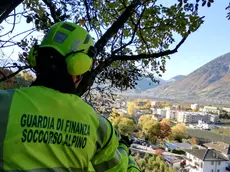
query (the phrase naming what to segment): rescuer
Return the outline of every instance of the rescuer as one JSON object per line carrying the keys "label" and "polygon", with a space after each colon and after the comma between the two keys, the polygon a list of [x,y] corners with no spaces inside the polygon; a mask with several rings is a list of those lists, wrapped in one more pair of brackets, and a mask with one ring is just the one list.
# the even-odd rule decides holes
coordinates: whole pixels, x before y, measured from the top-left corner
{"label": "rescuer", "polygon": [[75,172],[96,171],[101,172],[105,171],[112,172],[139,171],[137,164],[129,154],[129,148],[130,144],[128,138],[119,135],[108,120],[101,115],[97,115],[93,108],[79,97],[75,95],[75,91],[81,81],[84,74],[91,69],[96,52],[92,38],[86,30],[76,24],[68,22],[60,22],[52,25],[39,46],[34,46],[31,50],[28,59],[31,66],[35,69],[37,77],[31,87],[11,90],[0,90],[0,171],[10,172],[14,171],[39,172]]}

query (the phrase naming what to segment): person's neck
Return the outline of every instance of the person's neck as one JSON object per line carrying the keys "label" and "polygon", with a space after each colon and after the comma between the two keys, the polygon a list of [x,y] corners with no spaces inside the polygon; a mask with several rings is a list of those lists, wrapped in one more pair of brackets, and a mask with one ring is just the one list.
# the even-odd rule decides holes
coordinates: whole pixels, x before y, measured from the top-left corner
{"label": "person's neck", "polygon": [[57,81],[47,80],[43,80],[39,78],[38,78],[30,85],[33,86],[42,86],[53,89],[59,91],[63,93],[75,94],[75,84],[73,82],[69,81]]}

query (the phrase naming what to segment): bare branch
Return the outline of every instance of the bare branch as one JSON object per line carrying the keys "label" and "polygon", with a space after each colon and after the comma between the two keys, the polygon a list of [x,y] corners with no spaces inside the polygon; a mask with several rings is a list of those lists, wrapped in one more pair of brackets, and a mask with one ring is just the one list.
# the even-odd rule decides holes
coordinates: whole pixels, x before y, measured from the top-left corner
{"label": "bare branch", "polygon": [[0,79],[0,83],[1,82],[5,81],[13,77],[19,73],[20,72],[31,67],[27,66],[17,66],[18,68],[19,69],[15,72],[4,77]]}
{"label": "bare branch", "polygon": [[14,8],[14,14],[13,15],[14,19],[12,25],[13,25],[11,30],[8,32],[0,36],[1,37],[8,35],[10,33],[12,33],[15,27],[16,23],[16,10]]}
{"label": "bare branch", "polygon": [[11,4],[0,17],[0,25],[9,15],[19,4],[23,2],[23,0],[15,0],[14,3]]}
{"label": "bare branch", "polygon": [[60,21],[60,20],[56,14],[56,7],[51,0],[44,0],[42,1],[46,4],[50,11],[52,17],[55,23]]}
{"label": "bare branch", "polygon": [[[33,29],[30,29],[15,35],[12,37],[7,41],[5,41],[5,42],[2,46],[1,44],[0,48],[8,47],[6,46],[4,45],[6,44],[12,40],[14,38],[18,36],[26,33],[28,32],[30,33],[26,35],[23,39],[30,34],[35,31],[35,28],[31,28]],[[11,45],[12,46],[15,44]],[[0,35],[0,37],[1,37],[1,36]]]}
{"label": "bare branch", "polygon": [[89,24],[91,30],[91,24],[90,26],[91,20],[90,15],[89,8],[87,0],[84,0],[84,2],[86,13],[86,14]]}
{"label": "bare branch", "polygon": [[11,47],[17,45],[17,43],[13,43],[13,44],[2,46],[0,48],[6,48]]}
{"label": "bare branch", "polygon": [[[119,37],[120,36],[117,36],[115,35],[113,40],[111,44],[111,51],[113,54],[114,50],[114,46],[117,41]],[[115,54],[115,53],[114,52],[114,54]]]}
{"label": "bare branch", "polygon": [[6,77],[4,73],[0,70],[0,75],[1,73],[0,77],[2,74],[3,78]]}
{"label": "bare branch", "polygon": [[[125,55],[113,55],[112,54],[111,59],[110,63],[117,60],[136,60],[150,58],[156,58],[172,54],[176,53],[180,47],[185,41],[190,34],[191,34],[191,31],[190,28],[182,39],[176,46],[174,49],[170,50],[168,50],[161,52],[149,54],[141,54],[129,56]],[[202,23],[203,25],[203,21],[201,21],[201,22],[193,32],[194,32],[199,28]],[[200,20],[204,18],[204,16],[198,19],[199,20]]]}
{"label": "bare branch", "polygon": [[112,58],[112,61],[121,60],[136,60],[150,58],[156,58],[172,54],[176,53],[182,44],[184,43],[188,36],[191,32],[190,29],[187,33],[187,37],[186,35],[177,45],[173,50],[167,50],[162,52],[149,54],[141,54],[129,56],[125,55],[122,56],[118,55],[114,55],[110,58]]}
{"label": "bare branch", "polygon": [[14,14],[9,14],[8,17],[11,17],[15,15],[15,16],[20,15],[21,15],[25,16],[23,15],[29,12],[29,9],[28,11],[24,10],[26,11],[16,13]]}
{"label": "bare branch", "polygon": [[107,43],[113,36],[113,35],[117,33],[120,28],[122,28],[122,27],[124,24],[132,14],[134,10],[138,5],[141,2],[135,2],[128,6],[125,10],[119,17],[112,25],[96,43],[95,46],[97,48],[98,52],[100,52],[104,49],[103,48]]}
{"label": "bare branch", "polygon": [[144,38],[142,32],[142,30],[139,25],[139,29],[140,37],[144,44],[145,44],[148,51],[150,54],[150,50],[148,49],[150,49],[148,44]]}
{"label": "bare branch", "polygon": [[16,10],[14,8],[14,15],[13,26],[10,32],[11,33],[12,33],[15,27],[16,21]]}
{"label": "bare branch", "polygon": [[119,48],[113,51],[112,54],[115,54],[123,49],[129,45],[132,44],[136,34],[138,27],[140,24],[140,22],[142,18],[145,11],[145,8],[144,8],[138,20],[137,24],[136,24],[132,21],[134,26],[136,27],[133,29],[133,33],[130,41]]}

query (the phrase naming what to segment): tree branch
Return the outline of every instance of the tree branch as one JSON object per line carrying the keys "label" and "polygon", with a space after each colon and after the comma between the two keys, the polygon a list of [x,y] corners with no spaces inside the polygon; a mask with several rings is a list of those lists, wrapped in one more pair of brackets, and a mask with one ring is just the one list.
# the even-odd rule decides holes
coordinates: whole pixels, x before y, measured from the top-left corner
{"label": "tree branch", "polygon": [[0,74],[4,77],[2,78],[6,77],[4,73],[0,70]]}
{"label": "tree branch", "polygon": [[[36,28],[31,28],[33,29],[30,29],[15,35],[8,40],[3,42],[5,42],[2,46],[1,44],[0,48],[8,47],[3,45],[5,45],[5,44],[9,42],[14,38],[18,36],[26,33],[27,32],[28,32],[30,33],[26,35],[23,39],[36,30],[34,29]],[[1,36],[0,35],[0,37],[1,37]],[[14,45],[14,44],[13,43],[13,45]]]}
{"label": "tree branch", "polygon": [[84,0],[84,2],[86,13],[86,14],[89,24],[91,30],[91,23],[90,25],[91,21],[90,14],[87,0]]}
{"label": "tree branch", "polygon": [[143,10],[144,11],[142,11],[138,21],[136,25],[132,20],[132,22],[135,27],[134,27],[132,36],[130,41],[119,48],[113,51],[112,54],[115,54],[123,49],[129,45],[132,44],[133,41],[137,31],[139,25],[145,11],[145,7]]}
{"label": "tree branch", "polygon": [[31,67],[27,66],[17,66],[18,68],[19,69],[15,72],[0,79],[0,83],[1,82],[5,81],[13,77],[19,73],[20,72]]}
{"label": "tree branch", "polygon": [[56,14],[56,7],[51,0],[43,0],[43,1],[49,9],[52,17],[55,23],[59,22],[60,20]]}
{"label": "tree branch", "polygon": [[0,25],[9,15],[19,4],[23,2],[23,0],[15,0],[5,11],[0,17]]}
{"label": "tree branch", "polygon": [[103,49],[103,48],[112,37],[113,35],[117,33],[120,28],[122,28],[122,27],[124,24],[132,14],[134,9],[135,9],[140,2],[139,1],[137,2],[134,0],[135,2],[128,6],[125,10],[119,17],[104,34],[96,43],[95,46],[97,48],[97,52],[101,52]]}
{"label": "tree branch", "polygon": [[149,54],[141,54],[129,56],[125,55],[119,56],[121,55],[115,55],[111,56],[112,61],[121,60],[125,61],[128,60],[136,60],[150,58],[156,58],[172,54],[176,53],[180,47],[185,41],[191,32],[190,29],[187,33],[187,36],[186,36],[177,44],[175,48],[171,50],[167,50],[162,52]]}
{"label": "tree branch", "polygon": [[[172,54],[176,53],[180,47],[185,41],[191,33],[191,32],[190,28],[182,39],[176,46],[174,49],[170,50],[168,50],[161,52],[149,54],[141,54],[129,56],[125,55],[112,55],[111,58],[110,63],[114,62],[112,61],[121,60],[125,61],[128,60],[136,60],[150,58],[156,58]],[[202,20],[198,27],[197,26],[195,30],[192,31],[194,32],[199,28],[202,23],[203,25],[203,21]],[[204,18],[204,16],[200,18],[198,19],[200,20]]]}
{"label": "tree branch", "polygon": [[[10,33],[12,33],[15,27],[16,23],[16,10],[14,8],[14,14],[12,15],[14,18],[12,25],[13,25],[11,30],[8,32],[0,36],[1,37],[5,36]],[[9,16],[8,15],[8,17],[9,17]]]}

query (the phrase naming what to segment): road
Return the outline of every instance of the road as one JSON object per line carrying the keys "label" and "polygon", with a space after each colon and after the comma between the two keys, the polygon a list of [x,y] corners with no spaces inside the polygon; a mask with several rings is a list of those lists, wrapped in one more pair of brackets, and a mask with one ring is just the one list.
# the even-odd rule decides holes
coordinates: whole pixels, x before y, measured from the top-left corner
{"label": "road", "polygon": [[[141,152],[155,155],[156,154],[156,150],[152,150],[154,149],[150,150],[136,149],[137,148],[130,147],[130,149],[137,152]],[[184,157],[184,155],[180,155],[168,152],[163,152],[162,155],[167,156],[171,156]]]}

